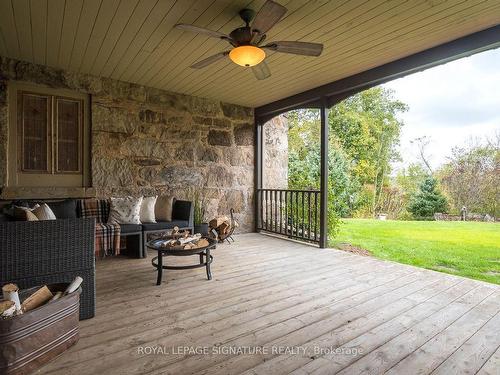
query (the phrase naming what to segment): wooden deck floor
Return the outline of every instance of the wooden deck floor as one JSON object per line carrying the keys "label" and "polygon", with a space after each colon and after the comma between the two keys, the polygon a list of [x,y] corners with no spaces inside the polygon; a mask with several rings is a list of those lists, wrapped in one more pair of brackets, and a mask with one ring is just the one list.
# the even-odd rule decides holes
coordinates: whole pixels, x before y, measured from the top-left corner
{"label": "wooden deck floor", "polygon": [[500,374],[500,287],[494,285],[329,249],[325,250],[257,234],[239,235],[234,244],[220,246],[214,251],[213,281],[206,281],[204,269],[167,272],[164,285],[155,286],[156,276],[149,259],[114,258],[99,262],[97,266],[97,316],[81,323],[81,339],[77,345],[42,370],[44,374],[191,374],[285,374],[359,374],[460,374],[465,373]]}

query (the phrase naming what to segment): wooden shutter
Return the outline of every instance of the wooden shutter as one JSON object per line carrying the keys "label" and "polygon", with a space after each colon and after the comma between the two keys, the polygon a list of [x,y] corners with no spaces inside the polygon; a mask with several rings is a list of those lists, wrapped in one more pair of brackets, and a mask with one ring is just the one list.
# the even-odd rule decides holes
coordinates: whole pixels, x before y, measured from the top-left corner
{"label": "wooden shutter", "polygon": [[54,141],[55,145],[55,173],[80,173],[82,168],[82,101],[59,97],[55,99],[56,114],[54,127],[56,128],[57,135]]}
{"label": "wooden shutter", "polygon": [[19,94],[19,103],[22,104],[18,107],[19,113],[18,117],[19,153],[19,166],[22,171],[27,172],[48,173],[51,168],[50,155],[51,107],[51,100],[50,96],[23,92]]}

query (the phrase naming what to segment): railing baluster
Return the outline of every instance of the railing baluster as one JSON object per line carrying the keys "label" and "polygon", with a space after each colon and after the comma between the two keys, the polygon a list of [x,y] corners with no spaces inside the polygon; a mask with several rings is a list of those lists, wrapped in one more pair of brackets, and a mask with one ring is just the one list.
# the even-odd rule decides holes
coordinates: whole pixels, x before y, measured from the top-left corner
{"label": "railing baluster", "polygon": [[268,228],[269,218],[268,219],[269,213],[269,209],[268,205],[269,205],[268,191],[266,188],[265,195],[265,226],[266,230],[270,229]]}
{"label": "railing baluster", "polygon": [[310,239],[311,239],[311,222],[312,212],[311,197],[311,193],[309,190],[308,195],[308,208],[309,206],[308,213],[308,234],[307,238]]}
{"label": "railing baluster", "polygon": [[264,228],[264,190],[261,190],[260,193],[260,227],[263,228]]}
{"label": "railing baluster", "polygon": [[292,190],[290,193],[290,208],[289,219],[290,235],[294,236],[293,235],[293,224],[294,216],[293,218],[294,208],[294,193]]}
{"label": "railing baluster", "polygon": [[314,230],[315,233],[314,236],[315,241],[318,241],[317,227],[318,217],[318,193],[315,193],[315,209]]}
{"label": "railing baluster", "polygon": [[302,204],[302,221],[301,226],[302,234],[302,238],[306,239],[305,234],[305,208],[304,195],[305,197],[304,191],[301,192]]}

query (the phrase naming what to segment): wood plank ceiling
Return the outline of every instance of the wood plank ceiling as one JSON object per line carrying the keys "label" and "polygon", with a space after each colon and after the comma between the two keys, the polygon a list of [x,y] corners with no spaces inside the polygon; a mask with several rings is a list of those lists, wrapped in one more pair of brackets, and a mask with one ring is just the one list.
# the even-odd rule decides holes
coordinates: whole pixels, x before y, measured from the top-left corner
{"label": "wood plank ceiling", "polygon": [[495,25],[500,24],[500,0],[277,0],[288,8],[287,14],[268,34],[268,40],[298,40],[324,43],[325,47],[322,56],[315,58],[269,52],[266,59],[273,76],[263,81],[257,81],[250,70],[236,65],[227,59],[200,70],[190,69],[189,64],[228,48],[227,42],[172,28],[178,22],[189,23],[227,33],[243,24],[237,14],[239,10],[246,7],[258,10],[265,0],[0,0],[0,55],[64,69],[122,80],[182,93],[211,98],[252,107],[256,107],[360,72]]}

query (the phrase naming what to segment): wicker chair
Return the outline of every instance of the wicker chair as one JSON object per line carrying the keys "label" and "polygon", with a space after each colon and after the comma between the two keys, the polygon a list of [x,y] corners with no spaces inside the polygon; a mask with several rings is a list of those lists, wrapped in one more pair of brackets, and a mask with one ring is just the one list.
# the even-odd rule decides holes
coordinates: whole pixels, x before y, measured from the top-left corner
{"label": "wicker chair", "polygon": [[71,282],[75,276],[83,277],[82,292],[80,299],[80,319],[87,319],[95,316],[95,260],[94,253],[95,219],[84,219],[80,218],[29,222],[0,222],[0,285],[10,282],[16,283],[21,289],[51,283]]}

